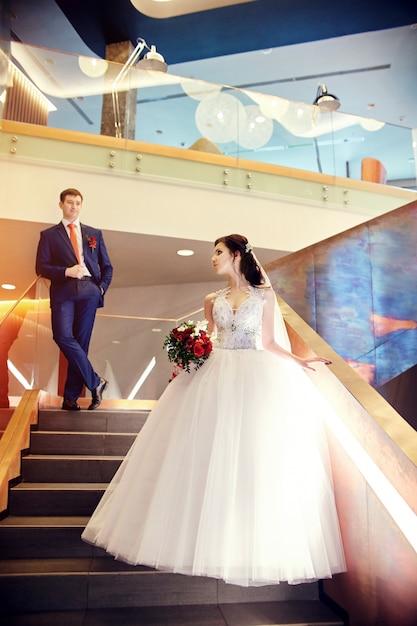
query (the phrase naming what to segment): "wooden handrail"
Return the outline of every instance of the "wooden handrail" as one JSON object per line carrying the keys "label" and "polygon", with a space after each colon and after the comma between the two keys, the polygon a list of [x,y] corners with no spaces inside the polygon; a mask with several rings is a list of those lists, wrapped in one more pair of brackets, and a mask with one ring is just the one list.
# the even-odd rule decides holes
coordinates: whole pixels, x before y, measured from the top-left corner
{"label": "wooden handrail", "polygon": [[8,500],[9,482],[21,475],[21,451],[29,447],[30,437],[30,425],[38,423],[38,408],[40,399],[42,392],[39,390],[26,390],[19,404],[13,414],[0,441],[0,512],[5,511],[8,505]]}

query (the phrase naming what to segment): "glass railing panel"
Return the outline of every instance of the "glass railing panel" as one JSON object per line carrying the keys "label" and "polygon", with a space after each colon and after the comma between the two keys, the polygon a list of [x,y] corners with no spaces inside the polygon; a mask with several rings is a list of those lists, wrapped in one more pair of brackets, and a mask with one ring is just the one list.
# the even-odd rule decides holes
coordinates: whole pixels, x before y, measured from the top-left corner
{"label": "glass railing panel", "polygon": [[175,322],[171,321],[138,318],[133,316],[126,317],[115,315],[98,314],[96,320],[90,347],[90,359],[96,370],[110,382],[106,393],[106,398],[113,399],[121,398],[127,400],[155,400],[160,396],[170,377],[170,366],[168,362],[166,353],[163,349],[163,341]]}
{"label": "glass railing panel", "polygon": [[53,396],[57,394],[58,388],[60,356],[59,350],[52,338],[51,317],[49,295],[49,282],[42,278],[39,278],[36,287],[36,301],[37,305],[34,309],[33,314],[33,326],[36,330],[33,387],[48,392]]}
{"label": "glass railing panel", "polygon": [[4,300],[0,301],[0,408],[17,405],[25,390],[36,387],[36,373],[38,330],[37,322],[39,302],[35,296],[37,287],[35,282],[25,292],[18,301]]}
{"label": "glass railing panel", "polygon": [[[243,117],[238,136],[238,154],[251,160],[300,169],[300,164],[304,170],[360,180],[362,176],[361,165],[363,158],[373,158],[390,165],[387,175],[387,180],[415,179],[416,175],[412,129],[385,123],[377,120],[325,109],[305,103],[293,102],[267,94],[245,91],[245,95],[253,102],[247,107],[251,112],[249,117]],[[393,149],[401,156],[392,160]],[[265,124],[269,127],[269,133],[264,129]]]}
{"label": "glass railing panel", "polygon": [[[109,399],[140,400],[153,400],[158,399],[168,383],[173,371],[173,364],[169,361],[164,342],[171,329],[188,320],[189,316],[179,319],[143,318],[132,316],[109,315],[99,313],[96,318],[95,325],[90,347],[90,358],[96,370],[110,382],[105,397]],[[203,319],[202,309],[193,316],[194,321]]]}
{"label": "glass railing panel", "polygon": [[[179,319],[175,319],[129,316],[106,313],[104,308],[98,312],[96,319],[89,351],[89,357],[96,371],[110,382],[105,394],[106,399],[141,400],[157,400],[165,388],[172,374],[173,366],[169,361],[164,342],[171,329],[190,318],[190,313]],[[0,408],[16,407],[25,390],[34,388],[43,390],[53,397],[63,395],[60,385],[65,377],[66,360],[60,357],[60,352],[52,337],[48,282],[40,277],[17,302],[4,300],[0,302]],[[199,310],[191,315],[195,321],[203,319],[203,311]],[[87,389],[86,396],[91,394]]]}
{"label": "glass railing panel", "polygon": [[[334,176],[362,179],[361,164],[363,158],[372,158],[380,161],[386,170],[386,179],[390,183],[407,180],[415,183],[416,171],[412,129],[352,115],[253,91],[177,76],[168,71],[145,70],[135,65],[123,73],[123,65],[103,60],[77,56],[15,42],[10,43],[13,70],[27,76],[48,106],[47,125],[54,128],[139,141],[162,146],[218,153],[244,161],[248,160]],[[122,165],[123,155],[118,155],[118,166]],[[120,130],[120,115],[123,123]]]}

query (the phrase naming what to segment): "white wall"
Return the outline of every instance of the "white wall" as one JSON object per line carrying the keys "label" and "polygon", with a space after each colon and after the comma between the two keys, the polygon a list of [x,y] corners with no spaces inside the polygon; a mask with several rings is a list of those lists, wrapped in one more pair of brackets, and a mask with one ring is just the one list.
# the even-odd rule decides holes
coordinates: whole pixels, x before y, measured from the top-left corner
{"label": "white wall", "polygon": [[78,187],[84,194],[83,212],[86,222],[99,225],[102,229],[212,241],[217,237],[219,232],[235,231],[237,223],[241,232],[251,232],[252,243],[258,247],[295,251],[352,227],[407,202],[402,198],[391,196],[376,200],[371,208],[363,208],[326,202],[317,197],[317,185],[301,180],[297,181],[300,187],[300,198],[238,190],[229,187],[206,185],[140,175],[134,176],[110,170],[77,167],[54,163],[51,153],[51,163],[16,157],[0,157],[0,217],[44,223],[55,223],[62,217],[57,205],[60,191],[67,187]]}

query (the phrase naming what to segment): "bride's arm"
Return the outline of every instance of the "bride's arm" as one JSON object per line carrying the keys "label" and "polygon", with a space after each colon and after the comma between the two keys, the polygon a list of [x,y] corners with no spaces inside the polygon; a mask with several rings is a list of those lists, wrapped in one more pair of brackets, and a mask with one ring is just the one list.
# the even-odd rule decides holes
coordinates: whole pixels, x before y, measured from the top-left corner
{"label": "bride's arm", "polygon": [[262,342],[264,349],[269,351],[279,357],[294,361],[302,367],[308,369],[315,370],[309,363],[319,362],[330,363],[327,359],[320,357],[315,357],[304,359],[295,355],[281,347],[275,340],[275,315],[276,297],[272,288],[266,288],[264,296],[265,300],[262,324]]}
{"label": "bride's arm", "polygon": [[215,296],[215,293],[210,293],[205,297],[204,304],[204,312],[205,318],[208,322],[208,326],[207,331],[210,336],[215,335],[216,328],[213,316],[213,304]]}

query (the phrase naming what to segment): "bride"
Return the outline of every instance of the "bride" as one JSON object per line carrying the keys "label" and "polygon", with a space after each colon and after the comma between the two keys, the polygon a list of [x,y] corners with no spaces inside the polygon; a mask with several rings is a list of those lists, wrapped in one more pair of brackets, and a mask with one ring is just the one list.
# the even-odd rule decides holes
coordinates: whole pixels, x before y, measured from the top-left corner
{"label": "bride", "polygon": [[220,578],[229,583],[245,586],[276,584],[283,581],[295,584],[329,577],[346,569],[333,491],[326,437],[322,421],[323,414],[332,410],[303,369],[313,369],[314,362],[327,362],[321,357],[302,359],[291,353],[287,333],[276,303],[275,295],[246,238],[233,234],[216,240],[212,261],[215,272],[227,278],[227,287],[205,297],[204,311],[215,348],[199,370],[182,371],[167,387],[110,484],[82,534],[83,540],[103,548],[119,560],[184,574]]}

